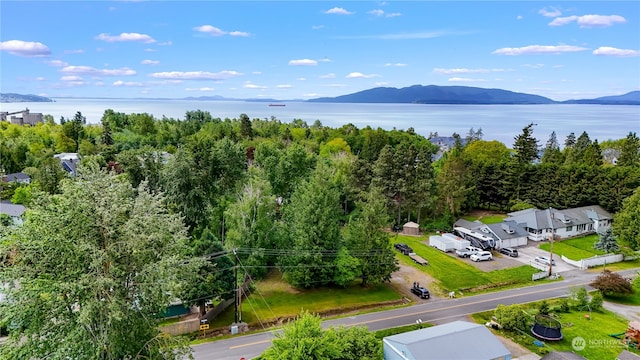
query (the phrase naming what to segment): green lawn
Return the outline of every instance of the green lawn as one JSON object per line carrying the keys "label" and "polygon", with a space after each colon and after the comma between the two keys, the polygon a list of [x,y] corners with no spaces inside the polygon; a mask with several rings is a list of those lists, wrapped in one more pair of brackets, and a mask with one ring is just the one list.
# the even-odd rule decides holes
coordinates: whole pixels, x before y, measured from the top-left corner
{"label": "green lawn", "polygon": [[[503,330],[491,330],[498,334],[510,338],[521,345],[536,353],[542,355],[553,350],[562,351],[572,351],[588,359],[615,359],[618,353],[624,349],[618,340],[608,334],[618,334],[625,331],[628,325],[627,320],[610,311],[594,312],[590,313],[590,320],[584,317],[589,312],[573,311],[569,313],[557,313],[558,318],[562,325],[563,340],[555,342],[547,341],[542,348],[537,346],[532,342],[536,339],[527,331],[523,333]],[[471,315],[477,323],[484,323],[490,321],[493,311]],[[585,341],[586,347],[582,350],[578,351],[572,347],[572,342],[575,337],[582,337]],[[527,306],[530,314],[537,313],[531,307]]]}
{"label": "green lawn", "polygon": [[[296,316],[303,310],[308,310],[314,313],[325,313],[331,311],[337,314],[343,311],[361,308],[401,300],[402,296],[386,285],[371,286],[364,288],[357,283],[345,288],[335,288],[327,287],[305,290],[296,289],[281,281],[279,273],[273,271],[268,278],[257,283],[254,292],[242,303],[241,314],[242,320],[247,323],[257,325],[261,322],[272,322],[278,319]],[[232,305],[213,321],[212,327],[225,326],[233,322],[234,318],[234,310]]]}
{"label": "green lawn", "polygon": [[[514,268],[484,272],[458,258],[447,255],[437,249],[428,246],[428,237],[417,237],[398,235],[391,241],[396,242],[403,242],[409,245],[416,253],[429,261],[429,265],[425,266],[414,265],[427,273],[437,280],[442,294],[451,291],[474,292],[499,287],[527,284],[532,283],[531,278],[532,274],[539,271],[535,268],[525,265]],[[411,260],[405,257],[400,257],[401,261],[406,264],[413,264]]]}
{"label": "green lawn", "polygon": [[[569,259],[578,261],[579,260],[589,258],[598,255],[604,254],[604,252],[593,248],[594,243],[598,240],[598,235],[595,234],[582,237],[559,241],[555,241],[553,244],[553,253],[559,255],[563,255]],[[539,248],[549,252],[551,244],[547,242],[539,245]]]}
{"label": "green lawn", "polygon": [[463,216],[462,217],[462,218],[469,221],[473,221],[480,220],[482,223],[487,224],[499,223],[503,221],[506,217],[506,215],[489,215],[480,217],[476,216],[467,215]]}

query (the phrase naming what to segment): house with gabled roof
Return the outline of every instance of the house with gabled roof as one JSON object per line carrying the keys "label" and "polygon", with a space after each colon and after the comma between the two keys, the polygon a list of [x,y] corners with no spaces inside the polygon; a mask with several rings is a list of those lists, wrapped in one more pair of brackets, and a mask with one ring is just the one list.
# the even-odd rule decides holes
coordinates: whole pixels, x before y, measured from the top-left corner
{"label": "house with gabled roof", "polygon": [[77,176],[77,167],[79,163],[81,158],[78,153],[61,153],[59,154],[55,154],[53,158],[57,158],[60,162],[63,169],[71,176]]}
{"label": "house with gabled roof", "polygon": [[528,239],[535,241],[549,240],[553,233],[555,238],[562,239],[584,235],[592,233],[602,233],[612,226],[613,216],[599,205],[591,205],[582,207],[560,210],[551,208],[543,210],[533,208],[509,213],[505,221],[511,221],[517,223],[529,233]]}
{"label": "house with gabled roof", "polygon": [[[460,219],[454,223],[454,230],[463,236],[464,238],[473,242],[471,238],[476,238],[480,243],[487,242],[492,247],[497,249],[506,248],[512,248],[527,245],[528,233],[521,225],[513,221],[504,221],[500,223],[487,224],[477,221],[472,222],[464,219]],[[463,228],[469,230],[464,232]],[[490,238],[493,240],[486,239]]]}
{"label": "house with gabled roof", "polygon": [[22,172],[17,172],[19,173],[15,173],[7,174],[2,176],[2,181],[8,183],[29,184],[31,180],[31,178],[26,174]]}
{"label": "house with gabled roof", "polygon": [[15,225],[22,225],[23,221],[22,216],[26,210],[25,206],[18,204],[14,204],[10,202],[6,201],[0,201],[0,214],[4,214],[9,216],[12,220]]}

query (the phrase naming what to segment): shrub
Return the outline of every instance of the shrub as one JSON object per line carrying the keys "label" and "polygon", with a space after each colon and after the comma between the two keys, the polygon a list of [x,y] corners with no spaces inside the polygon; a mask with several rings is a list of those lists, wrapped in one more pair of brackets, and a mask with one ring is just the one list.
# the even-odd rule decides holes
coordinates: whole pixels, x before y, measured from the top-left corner
{"label": "shrub", "polygon": [[631,282],[626,279],[619,274],[618,273],[614,273],[609,270],[604,270],[602,274],[597,277],[590,285],[595,288],[601,291],[604,295],[617,294],[632,294],[633,290]]}
{"label": "shrub", "polygon": [[590,303],[591,310],[596,311],[602,311],[603,309],[603,301],[604,301],[602,293],[600,291],[596,291],[592,296]]}
{"label": "shrub", "polygon": [[589,303],[588,294],[585,288],[584,287],[576,290],[574,290],[572,297],[574,301],[574,307],[579,310],[581,310],[586,307]]}
{"label": "shrub", "polygon": [[539,304],[538,311],[539,314],[548,315],[549,313],[549,304],[546,300],[542,300]]}
{"label": "shrub", "polygon": [[510,330],[526,330],[528,326],[529,320],[529,315],[525,312],[520,304],[515,304],[506,306],[501,304],[499,304],[495,310],[494,313],[496,317],[496,321],[505,329]]}
{"label": "shrub", "polygon": [[570,310],[569,300],[566,298],[561,298],[558,302],[558,311],[564,313],[568,313]]}

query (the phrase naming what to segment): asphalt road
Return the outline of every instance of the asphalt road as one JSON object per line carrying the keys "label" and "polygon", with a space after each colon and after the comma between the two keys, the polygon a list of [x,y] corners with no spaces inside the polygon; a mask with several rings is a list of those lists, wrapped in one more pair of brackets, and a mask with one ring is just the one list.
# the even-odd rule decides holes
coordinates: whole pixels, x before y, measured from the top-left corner
{"label": "asphalt road", "polygon": [[[339,326],[365,326],[372,331],[413,324],[418,320],[438,324],[459,320],[470,314],[494,309],[500,304],[508,305],[518,303],[523,303],[567,296],[572,288],[588,285],[598,274],[577,270],[562,273],[564,279],[556,282],[454,299],[442,299],[424,302],[408,307],[324,321],[322,327]],[[259,355],[271,345],[271,341],[275,336],[275,330],[262,333],[246,335],[241,335],[231,338],[193,346],[195,360],[238,360],[242,358],[250,359]],[[620,272],[625,277],[636,275],[637,269]]]}

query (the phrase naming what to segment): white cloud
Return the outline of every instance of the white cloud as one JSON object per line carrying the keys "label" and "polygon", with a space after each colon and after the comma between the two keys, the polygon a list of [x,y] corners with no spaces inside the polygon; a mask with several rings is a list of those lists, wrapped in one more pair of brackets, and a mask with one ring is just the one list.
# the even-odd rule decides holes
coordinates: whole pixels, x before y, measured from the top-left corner
{"label": "white cloud", "polygon": [[141,61],[141,64],[146,65],[157,65],[161,62],[157,60],[154,60],[146,59]]}
{"label": "white cloud", "polygon": [[307,79],[303,77],[298,77],[300,78],[296,78],[296,80],[301,81],[306,81]]}
{"label": "white cloud", "polygon": [[549,26],[562,26],[570,23],[576,21],[581,28],[600,27],[606,27],[611,26],[617,23],[624,23],[627,21],[624,17],[617,15],[584,15],[582,16],[577,16],[561,17],[555,18],[551,23],[550,21]]}
{"label": "white cloud", "polygon": [[250,33],[246,32],[238,31],[232,31],[228,33],[230,34],[228,35],[233,36],[246,37],[250,36]]}
{"label": "white cloud", "polygon": [[384,15],[389,18],[401,16],[402,14],[397,12],[395,13],[391,13]]}
{"label": "white cloud", "polygon": [[156,45],[163,46],[170,46],[172,45],[172,41],[164,41],[166,42],[161,42]]}
{"label": "white cloud", "polygon": [[621,49],[610,47],[600,47],[592,52],[595,55],[613,56],[620,57],[635,57],[640,56],[640,51],[636,50],[626,49]]}
{"label": "white cloud", "polygon": [[452,74],[459,74],[480,73],[487,73],[491,71],[487,69],[478,69],[456,68],[448,69],[440,68],[434,68],[432,73],[449,75]]}
{"label": "white cloud", "polygon": [[160,79],[187,80],[222,80],[231,78],[243,75],[243,74],[236,71],[231,71],[225,70],[215,73],[202,71],[180,72],[182,71],[164,72],[153,73],[148,76]]}
{"label": "white cloud", "polygon": [[213,91],[215,90],[214,88],[206,87],[200,87],[198,88],[185,88],[185,91],[190,91],[207,92]]}
{"label": "white cloud", "polygon": [[81,49],[73,49],[71,50],[64,50],[64,54],[81,54],[85,52],[85,50]]}
{"label": "white cloud", "polygon": [[226,34],[226,32],[218,28],[211,25],[203,25],[201,26],[195,27],[194,30],[214,36],[222,36]]}
{"label": "white cloud", "polygon": [[537,63],[539,64],[523,64],[522,66],[524,67],[536,69],[544,67],[544,64],[543,64]]}
{"label": "white cloud", "polygon": [[584,51],[589,49],[581,47],[568,45],[549,46],[539,45],[532,45],[523,47],[515,48],[501,48],[496,50],[491,53],[493,54],[504,55],[508,55],[512,56],[517,55],[542,54],[558,54],[563,53]]}
{"label": "white cloud", "polygon": [[449,83],[450,82],[458,82],[471,83],[480,82],[484,82],[487,80],[482,79],[464,78],[458,77],[448,78]]}
{"label": "white cloud", "polygon": [[150,48],[147,48],[143,50],[146,52],[155,52],[158,50]]}
{"label": "white cloud", "polygon": [[405,67],[408,65],[404,63],[387,63],[383,66],[388,67]]}
{"label": "white cloud", "polygon": [[375,74],[365,74],[358,72],[352,72],[347,75],[346,78],[370,78],[379,77],[379,75]]}
{"label": "white cloud", "polygon": [[333,14],[344,15],[348,15],[355,14],[341,7],[335,7],[325,11],[325,14]]}
{"label": "white cloud", "polygon": [[377,87],[384,86],[388,85],[388,82],[376,82],[375,81],[374,86],[379,86]]}
{"label": "white cloud", "polygon": [[376,16],[382,16],[384,15],[384,11],[380,9],[376,9],[368,12],[368,14],[370,14]]}
{"label": "white cloud", "polygon": [[44,81],[47,79],[43,77],[36,77],[35,80],[38,81]]}
{"label": "white cloud", "polygon": [[135,75],[136,71],[132,69],[128,68],[110,69],[97,69],[92,67],[86,66],[66,66],[60,70],[62,73],[80,75],[105,76],[128,76]]}
{"label": "white cloud", "polygon": [[112,83],[113,86],[117,86],[118,87],[122,86],[127,87],[141,87],[145,85],[140,82],[125,82],[121,80],[118,80]]}
{"label": "white cloud", "polygon": [[315,66],[319,63],[315,60],[307,59],[301,59],[297,60],[290,60],[288,64],[294,66]]}
{"label": "white cloud", "polygon": [[312,30],[317,30],[322,29],[326,26],[322,25],[314,25],[310,28],[312,28]]}
{"label": "white cloud", "polygon": [[63,76],[59,79],[62,81],[80,81],[84,80],[79,76],[75,75],[65,75],[67,76]]}
{"label": "white cloud", "polygon": [[320,75],[319,78],[324,79],[331,79],[336,78],[336,75],[334,73],[330,73],[328,74]]}
{"label": "white cloud", "polygon": [[68,63],[60,60],[50,60],[46,62],[48,65],[56,67],[61,67],[68,66]]}
{"label": "white cloud", "polygon": [[554,18],[559,16],[562,15],[562,12],[558,9],[554,7],[546,7],[542,9],[540,9],[538,13],[546,17],[554,17]]}
{"label": "white cloud", "polygon": [[276,88],[281,89],[286,89],[293,88],[293,86],[289,84],[279,84],[281,85],[276,85]]}
{"label": "white cloud", "polygon": [[107,33],[102,33],[95,37],[96,39],[108,42],[131,42],[154,43],[157,41],[147,34],[133,33],[122,33],[119,35],[111,35]]}
{"label": "white cloud", "polygon": [[515,18],[518,20],[522,20],[523,18],[523,16],[519,15]]}
{"label": "white cloud", "polygon": [[246,82],[243,86],[244,88],[253,89],[267,89],[267,86],[265,86],[254,84],[250,82]]}
{"label": "white cloud", "polygon": [[247,37],[251,35],[250,33],[241,31],[235,31],[227,32],[217,27],[210,25],[203,25],[192,28],[196,31],[207,34],[213,36],[222,36],[226,35],[242,37]]}
{"label": "white cloud", "polygon": [[318,60],[320,62],[332,62],[332,60],[326,57],[323,58]]}
{"label": "white cloud", "polygon": [[39,42],[29,42],[18,40],[10,40],[8,41],[0,42],[0,51],[5,51],[13,55],[27,57],[41,57],[50,55],[51,53],[50,49],[45,45]]}

